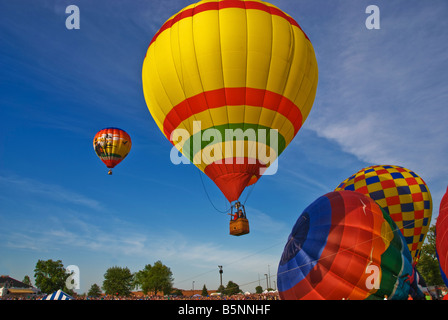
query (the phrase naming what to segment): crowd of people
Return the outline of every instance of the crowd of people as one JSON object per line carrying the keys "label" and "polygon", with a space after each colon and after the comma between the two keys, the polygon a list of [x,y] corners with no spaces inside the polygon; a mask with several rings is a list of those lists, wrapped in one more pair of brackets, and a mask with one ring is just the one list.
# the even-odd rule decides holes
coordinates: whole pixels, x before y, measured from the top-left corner
{"label": "crowd of people", "polygon": [[203,296],[198,294],[193,296],[183,296],[167,295],[163,296],[159,295],[131,295],[126,297],[122,296],[108,295],[104,295],[96,297],[82,296],[77,297],[76,299],[81,300],[279,300],[279,296],[278,292],[269,292],[258,294],[254,293],[248,294],[222,295],[211,295]]}
{"label": "crowd of people", "polygon": [[[268,291],[270,292],[258,293],[248,293],[250,292],[228,295],[223,295],[215,293],[204,296],[199,294],[189,295],[156,295],[150,294],[146,295],[141,292],[133,292],[128,296],[101,294],[98,296],[88,296],[84,294],[80,295],[75,294],[72,298],[75,300],[84,300],[88,301],[90,300],[94,301],[95,300],[99,301],[104,300],[180,300],[238,300],[242,301],[247,300],[280,300],[278,291]],[[0,297],[0,300],[42,300],[47,296],[43,294],[42,295],[20,296],[16,296]],[[447,300],[448,294],[444,291],[436,297],[429,294],[424,295],[426,300]],[[384,300],[388,300],[388,296],[384,296]],[[410,295],[408,300],[413,300]],[[349,299],[341,299],[345,301]]]}
{"label": "crowd of people", "polygon": [[[95,297],[83,295],[73,296],[74,300],[123,300],[194,300],[238,300],[242,301],[247,300],[280,300],[278,292],[271,292],[267,293],[256,294],[256,293],[247,294],[221,295],[211,295],[203,296],[198,294],[193,296],[157,295],[138,295],[132,294],[128,296],[110,295],[102,295]],[[4,297],[0,300],[42,300],[46,295],[34,295],[32,296],[22,296]],[[434,298],[427,294],[426,300],[433,300]],[[446,300],[446,297],[441,297],[435,300]],[[384,300],[388,300],[386,295]],[[413,300],[411,297],[407,300]],[[345,301],[349,299],[341,299]]]}
{"label": "crowd of people", "polygon": [[[248,294],[222,295],[211,295],[203,296],[198,294],[193,296],[159,295],[142,295],[132,294],[128,296],[110,295],[102,295],[95,297],[83,295],[79,295],[72,297],[76,300],[279,300],[279,296],[278,292],[270,292],[258,294],[254,293]],[[33,295],[31,296],[22,296],[4,297],[3,301],[4,300],[39,300],[43,299],[46,295]]]}

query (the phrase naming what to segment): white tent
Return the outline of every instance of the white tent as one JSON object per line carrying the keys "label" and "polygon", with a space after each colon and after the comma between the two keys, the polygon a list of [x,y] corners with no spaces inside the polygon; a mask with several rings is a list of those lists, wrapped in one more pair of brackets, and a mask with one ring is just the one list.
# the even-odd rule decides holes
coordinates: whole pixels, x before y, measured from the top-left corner
{"label": "white tent", "polygon": [[61,290],[58,290],[42,298],[42,300],[73,300],[75,299]]}

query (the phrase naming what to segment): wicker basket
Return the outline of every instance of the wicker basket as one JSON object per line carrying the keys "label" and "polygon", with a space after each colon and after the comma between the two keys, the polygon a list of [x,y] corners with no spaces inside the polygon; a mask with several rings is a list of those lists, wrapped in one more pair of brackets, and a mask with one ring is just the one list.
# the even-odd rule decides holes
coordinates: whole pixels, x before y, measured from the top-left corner
{"label": "wicker basket", "polygon": [[250,233],[249,232],[249,223],[247,219],[245,218],[239,218],[236,220],[231,220],[229,225],[230,229],[230,235],[239,236]]}

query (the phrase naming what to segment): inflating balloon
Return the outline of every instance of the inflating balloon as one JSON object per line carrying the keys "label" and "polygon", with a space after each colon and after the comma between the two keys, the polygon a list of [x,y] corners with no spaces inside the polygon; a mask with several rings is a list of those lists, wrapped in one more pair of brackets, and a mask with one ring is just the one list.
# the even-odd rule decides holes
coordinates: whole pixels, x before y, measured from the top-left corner
{"label": "inflating balloon", "polygon": [[97,155],[101,160],[109,169],[108,174],[112,174],[112,169],[118,164],[127,156],[130,151],[132,144],[130,136],[122,129],[116,128],[111,127],[100,130],[94,137],[93,144],[94,149]]}
{"label": "inflating balloon", "polygon": [[142,80],[144,96],[149,110],[159,128],[167,139],[218,186],[229,202],[237,201],[246,186],[254,184],[294,138],[311,110],[317,88],[318,70],[313,45],[294,19],[273,5],[260,1],[239,1],[233,0],[211,1],[207,0],[190,5],[166,21],[150,42],[142,68]]}
{"label": "inflating balloon", "polygon": [[421,248],[429,228],[432,214],[432,200],[430,192],[425,182],[415,172],[399,166],[389,165],[375,165],[362,169],[341,183],[334,191],[347,190],[356,191],[367,195],[377,202],[390,216],[393,219],[404,236],[414,262],[417,263]]}
{"label": "inflating balloon", "polygon": [[447,190],[441,201],[438,217],[436,223],[436,251],[439,264],[443,281],[448,287],[448,223],[448,187]]}
{"label": "inflating balloon", "polygon": [[411,256],[401,233],[391,218],[370,198],[360,193],[349,191],[329,192],[319,198],[304,210],[294,226],[286,244],[278,268],[277,279],[280,297],[286,300],[306,299],[317,300],[334,300],[349,299],[353,300],[382,299],[387,295],[388,299],[407,299],[414,277],[414,270]]}

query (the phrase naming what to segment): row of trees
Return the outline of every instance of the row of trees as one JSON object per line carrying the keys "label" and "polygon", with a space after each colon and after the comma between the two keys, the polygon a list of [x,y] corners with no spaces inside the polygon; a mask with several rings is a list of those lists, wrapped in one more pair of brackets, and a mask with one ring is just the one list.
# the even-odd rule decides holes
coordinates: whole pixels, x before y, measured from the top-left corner
{"label": "row of trees", "polygon": [[[115,266],[108,269],[104,275],[104,280],[102,284],[102,288],[97,284],[93,284],[87,293],[88,296],[96,297],[104,293],[110,295],[129,296],[132,290],[141,290],[145,295],[150,294],[156,295],[160,292],[166,295],[173,294],[178,295],[182,295],[182,291],[178,289],[173,290],[173,277],[170,268],[165,265],[160,261],[156,261],[154,265],[148,264],[141,270],[133,274],[129,268]],[[69,278],[70,274],[66,272],[61,260],[55,261],[51,260],[39,260],[36,265],[35,270],[35,286],[45,293],[50,293],[60,289],[72,295],[74,294]],[[230,280],[226,287],[220,286],[217,291],[223,294],[230,295],[241,292],[239,285]],[[208,290],[204,284],[201,294],[204,296],[208,296]],[[26,275],[23,282],[31,285],[30,278]],[[261,287],[255,289],[261,293]]]}
{"label": "row of trees", "polygon": [[[133,289],[140,290],[145,294],[156,294],[160,292],[166,295],[173,294],[181,295],[181,291],[173,291],[173,276],[170,268],[164,265],[161,261],[157,261],[152,265],[148,264],[141,270],[133,274],[127,267],[124,268],[115,266],[108,269],[104,275],[104,279],[102,287],[104,293],[110,295],[129,296]],[[35,286],[43,292],[48,293],[61,289],[70,294],[74,293],[67,284],[67,280],[71,276],[66,271],[61,260],[54,261],[52,260],[39,260],[36,265],[34,272],[35,282]],[[421,254],[417,267],[418,270],[429,286],[444,284],[441,276],[435,248],[435,226],[432,226],[427,235],[427,239],[422,247]],[[217,291],[223,294],[230,295],[242,292],[236,283],[229,281],[226,287],[221,285]],[[97,296],[102,293],[101,289],[97,284],[93,284],[87,294],[90,296]],[[31,285],[30,277],[25,276],[23,282]],[[207,289],[204,284],[202,291],[202,295],[208,295]],[[260,294],[263,289],[259,285],[255,291]]]}
{"label": "row of trees", "polygon": [[[144,269],[132,274],[128,268],[114,267],[108,269],[104,275],[103,288],[105,293],[108,294],[123,296],[129,296],[133,288],[134,289],[140,289],[145,294],[151,293],[155,295],[160,292],[164,294],[171,294],[173,290],[173,277],[170,268],[164,265],[161,261],[157,261],[153,265],[147,264]],[[88,293],[89,296],[94,296],[98,295],[98,286],[92,286]]]}
{"label": "row of trees", "polygon": [[[123,268],[115,266],[108,269],[104,275],[104,280],[102,286],[103,292],[110,295],[129,296],[133,289],[140,289],[146,294],[150,293],[157,294],[159,291],[169,295],[173,290],[173,279],[171,270],[160,261],[156,261],[153,265],[147,264],[144,269],[133,274],[128,267]],[[50,293],[60,289],[68,293],[73,295],[73,282],[70,278],[71,274],[67,272],[63,265],[61,260],[55,261],[51,260],[38,260],[34,272],[35,282],[35,286],[45,293]],[[87,295],[92,296],[99,296],[102,292],[98,284],[93,284],[90,289]],[[29,276],[25,276],[23,282],[30,285],[31,283]]]}

